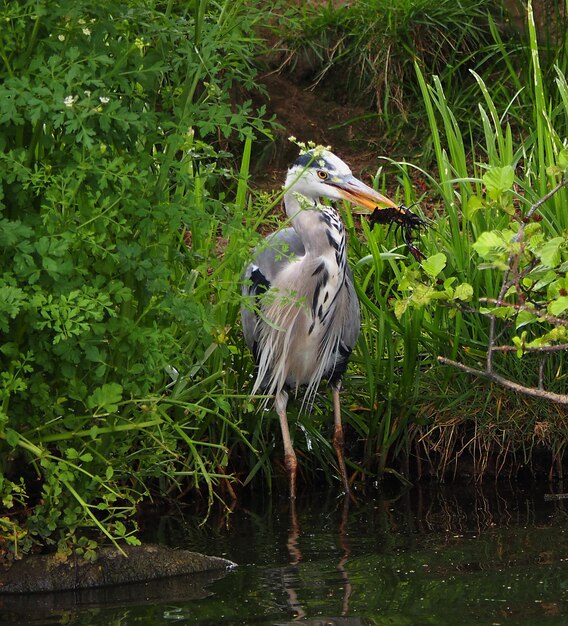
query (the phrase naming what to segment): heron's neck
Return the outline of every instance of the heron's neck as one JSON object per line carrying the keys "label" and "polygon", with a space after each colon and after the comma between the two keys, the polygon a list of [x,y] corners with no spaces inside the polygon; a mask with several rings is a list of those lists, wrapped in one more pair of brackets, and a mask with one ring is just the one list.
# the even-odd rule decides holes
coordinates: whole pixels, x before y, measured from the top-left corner
{"label": "heron's neck", "polygon": [[338,213],[333,207],[322,205],[304,197],[298,198],[297,194],[287,193],[285,197],[285,203],[287,214],[291,221],[293,227],[301,239],[308,257],[317,257],[326,256],[332,263],[335,259],[340,274],[344,273],[346,266],[346,238],[344,225]]}

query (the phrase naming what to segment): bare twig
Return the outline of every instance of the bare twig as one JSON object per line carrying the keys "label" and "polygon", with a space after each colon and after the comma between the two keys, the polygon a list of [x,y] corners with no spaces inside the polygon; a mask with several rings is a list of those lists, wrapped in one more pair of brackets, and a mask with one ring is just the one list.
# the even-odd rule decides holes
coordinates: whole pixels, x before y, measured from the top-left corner
{"label": "bare twig", "polygon": [[542,355],[539,359],[539,373],[538,384],[538,388],[542,390],[544,389],[544,371],[545,359]]}
{"label": "bare twig", "polygon": [[568,319],[565,319],[549,315],[533,307],[523,304],[519,304],[508,302],[499,298],[498,299],[488,298],[479,298],[479,302],[496,305],[496,306],[509,307],[513,308],[517,310],[522,310],[531,313],[545,321],[553,324],[557,324],[565,326],[568,326]]}
{"label": "bare twig", "polygon": [[557,494],[544,494],[544,500],[546,501],[559,500],[564,499],[568,499],[568,493],[561,493]]}
{"label": "bare twig", "polygon": [[510,380],[493,372],[470,367],[463,364],[444,357],[439,356],[438,359],[441,363],[455,367],[467,373],[485,378],[494,382],[502,386],[527,395],[544,399],[561,404],[568,404],[568,394],[560,394],[537,388],[525,386]]}
{"label": "bare twig", "polygon": [[[568,350],[568,343],[559,344],[547,346],[523,346],[522,351],[525,352],[558,352]],[[506,345],[500,346],[494,346],[493,349],[494,351],[505,352],[516,352],[520,349],[516,346]]]}

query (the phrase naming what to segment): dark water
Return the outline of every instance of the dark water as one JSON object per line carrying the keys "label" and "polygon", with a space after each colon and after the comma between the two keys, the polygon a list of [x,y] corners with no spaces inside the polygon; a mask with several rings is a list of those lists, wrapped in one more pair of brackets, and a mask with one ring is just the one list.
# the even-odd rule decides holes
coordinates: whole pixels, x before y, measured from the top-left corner
{"label": "dark water", "polygon": [[196,520],[170,516],[154,520],[146,531],[154,540],[228,558],[240,565],[226,574],[205,575],[78,593],[46,594],[1,601],[11,624],[124,625],[194,624],[203,626],[304,624],[312,626],[509,625],[568,625],[568,499],[545,500],[543,487],[508,488],[492,487],[417,487],[390,499],[370,493],[358,504],[344,505],[343,500],[323,494],[300,498],[295,519],[286,500],[255,504],[199,527]]}

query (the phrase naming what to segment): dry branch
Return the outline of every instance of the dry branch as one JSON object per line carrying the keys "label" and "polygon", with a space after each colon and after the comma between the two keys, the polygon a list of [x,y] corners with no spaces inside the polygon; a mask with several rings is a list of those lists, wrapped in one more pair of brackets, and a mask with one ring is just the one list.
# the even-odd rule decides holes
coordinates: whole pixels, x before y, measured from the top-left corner
{"label": "dry branch", "polygon": [[522,304],[511,303],[501,299],[485,298],[479,298],[479,302],[490,304],[497,306],[508,307],[521,311],[525,311],[539,317],[543,321],[564,326],[568,326],[568,319],[565,319],[550,315],[533,307]]}
{"label": "dry branch", "polygon": [[[529,352],[556,352],[566,350],[568,350],[568,343],[559,344],[546,346],[522,346],[522,353]],[[493,349],[494,351],[507,352],[517,352],[520,348],[516,346],[506,345],[500,346],[494,346]]]}
{"label": "dry branch", "polygon": [[502,386],[527,395],[544,399],[561,404],[568,404],[568,394],[560,394],[537,388],[525,386],[510,380],[491,371],[473,368],[447,358],[439,356],[438,359],[441,363],[453,366],[467,373],[485,378],[494,382]]}

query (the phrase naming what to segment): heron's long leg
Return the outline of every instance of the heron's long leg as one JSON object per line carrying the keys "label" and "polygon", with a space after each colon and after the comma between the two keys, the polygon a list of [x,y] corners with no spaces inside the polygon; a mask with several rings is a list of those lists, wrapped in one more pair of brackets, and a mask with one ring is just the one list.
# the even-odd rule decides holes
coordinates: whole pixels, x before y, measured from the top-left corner
{"label": "heron's long leg", "polygon": [[341,475],[344,488],[346,494],[350,493],[349,485],[344,458],[344,440],[342,423],[341,418],[340,395],[340,389],[341,385],[340,382],[332,385],[332,390],[334,413],[334,427],[333,446],[336,452],[339,468]]}
{"label": "heron's long leg", "polygon": [[290,495],[290,499],[296,499],[296,488],[297,458],[291,440],[287,418],[286,406],[287,406],[288,395],[284,390],[275,395],[275,407],[279,417],[284,447],[285,457],[285,465],[289,473]]}

